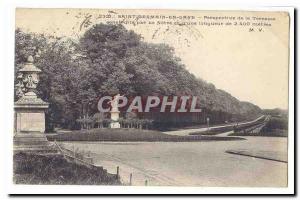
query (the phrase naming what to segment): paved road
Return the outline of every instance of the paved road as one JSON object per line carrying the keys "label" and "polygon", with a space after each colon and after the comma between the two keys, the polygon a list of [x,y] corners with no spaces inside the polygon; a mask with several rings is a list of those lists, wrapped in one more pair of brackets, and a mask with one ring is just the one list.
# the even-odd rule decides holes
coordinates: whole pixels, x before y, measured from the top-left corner
{"label": "paved road", "polygon": [[234,131],[227,131],[229,132],[226,132],[222,133],[216,135],[218,136],[230,136],[228,135],[234,133]]}
{"label": "paved road", "polygon": [[[173,131],[169,131],[163,132],[163,133],[171,135],[173,135],[186,136],[190,134],[190,133],[197,132],[203,132],[208,130],[207,126],[206,128],[190,129],[184,129]],[[213,130],[215,128],[221,128],[231,126],[237,123],[231,123],[231,124],[219,126],[212,126],[211,125],[210,130]],[[261,116],[256,119],[255,120],[241,123],[239,123],[239,125],[248,124],[246,123],[251,123],[260,119],[265,116]],[[217,135],[221,136],[226,136],[230,133],[228,131],[226,134],[224,133],[226,135],[223,135],[223,133]]]}
{"label": "paved road", "polygon": [[129,182],[130,173],[132,173],[133,185],[144,185],[146,179],[149,186],[218,186],[260,187],[264,186],[273,187],[285,187],[287,182],[287,163],[280,162],[252,157],[225,153],[228,150],[237,150],[247,152],[263,152],[263,155],[283,155],[287,156],[287,138],[275,137],[246,137],[248,140],[224,141],[196,142],[65,142],[66,147],[73,148],[73,145],[81,151],[90,151],[96,165],[102,166],[111,173],[116,173],[117,166],[119,166],[121,179],[125,183]]}

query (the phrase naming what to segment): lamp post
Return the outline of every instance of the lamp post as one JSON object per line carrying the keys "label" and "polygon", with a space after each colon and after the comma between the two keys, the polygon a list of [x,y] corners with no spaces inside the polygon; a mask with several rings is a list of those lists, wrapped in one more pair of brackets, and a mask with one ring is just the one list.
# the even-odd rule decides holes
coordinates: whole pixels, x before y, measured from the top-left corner
{"label": "lamp post", "polygon": [[210,129],[209,126],[210,119],[211,118],[207,117],[207,129],[209,130]]}

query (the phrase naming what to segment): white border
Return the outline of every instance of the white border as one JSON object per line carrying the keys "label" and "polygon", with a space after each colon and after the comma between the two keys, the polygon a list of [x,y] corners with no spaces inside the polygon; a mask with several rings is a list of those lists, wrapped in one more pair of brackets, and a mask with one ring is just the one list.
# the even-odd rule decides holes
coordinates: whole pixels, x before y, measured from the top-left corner
{"label": "white border", "polygon": [[[4,32],[1,43],[4,48],[0,54],[3,58],[0,60],[4,61],[1,71],[1,93],[4,94],[1,98],[1,116],[0,120],[1,128],[1,132],[0,147],[2,147],[0,166],[0,171],[5,173],[0,178],[1,183],[0,188],[5,188],[5,194],[12,194],[20,193],[25,194],[63,194],[67,193],[72,194],[129,194],[133,193],[138,194],[214,194],[290,194],[294,193],[294,10],[290,7],[266,7],[274,5],[283,5],[282,1],[274,0],[272,4],[268,3],[263,4],[264,7],[257,7],[258,5],[262,6],[262,1],[235,1],[210,0],[204,4],[198,1],[190,0],[181,1],[161,0],[144,1],[138,0],[123,1],[121,0],[111,0],[106,2],[102,2],[94,0],[83,0],[79,1],[61,0],[43,1],[29,0],[23,1],[18,0],[14,1],[7,1],[3,3],[1,13],[1,19],[4,24],[1,28]],[[285,11],[289,12],[291,20],[290,39],[290,57],[289,80],[289,136],[288,141],[289,145],[288,184],[288,188],[240,188],[226,187],[222,188],[212,187],[144,187],[96,186],[43,186],[16,185],[12,184],[12,146],[13,118],[13,80],[14,50],[14,29],[15,7],[48,8],[96,8],[137,9],[152,9],[205,10],[232,10],[265,11]],[[294,5],[296,1],[289,1],[289,4],[285,1],[285,5],[290,5]],[[218,5],[217,9],[214,5]]]}

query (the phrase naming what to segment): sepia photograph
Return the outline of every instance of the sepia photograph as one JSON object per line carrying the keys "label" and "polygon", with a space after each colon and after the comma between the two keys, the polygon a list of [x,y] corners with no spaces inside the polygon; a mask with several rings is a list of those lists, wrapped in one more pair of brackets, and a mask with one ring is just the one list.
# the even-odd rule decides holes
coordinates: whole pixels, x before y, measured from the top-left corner
{"label": "sepia photograph", "polygon": [[15,186],[55,185],[64,186],[116,186],[128,188],[136,186],[151,187],[198,187],[201,194],[201,188],[278,188],[289,188],[290,165],[294,165],[289,156],[291,149],[290,139],[294,134],[289,125],[291,123],[289,101],[292,97],[289,88],[291,61],[291,25],[294,19],[288,10],[206,10],[83,8],[35,8],[16,7],[15,11],[14,50],[13,125],[11,136],[13,143],[12,152],[12,181]]}

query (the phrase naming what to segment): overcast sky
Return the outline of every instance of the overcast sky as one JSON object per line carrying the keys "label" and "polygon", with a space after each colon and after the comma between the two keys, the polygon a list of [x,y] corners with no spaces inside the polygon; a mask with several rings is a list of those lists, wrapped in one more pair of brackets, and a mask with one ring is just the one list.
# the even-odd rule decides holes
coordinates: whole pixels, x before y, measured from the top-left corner
{"label": "overcast sky", "polygon": [[[226,26],[222,25],[216,26],[196,25],[198,26],[152,25],[125,25],[126,28],[133,30],[137,33],[142,35],[144,41],[154,43],[166,43],[175,48],[176,55],[181,58],[187,69],[198,77],[214,84],[217,88],[225,90],[242,101],[249,101],[263,108],[273,108],[278,107],[287,109],[288,105],[288,29],[289,18],[286,13],[247,12],[241,13],[237,12],[195,11],[183,12],[185,11],[170,11],[162,10],[158,11],[150,10],[145,11],[139,10],[114,10],[115,13],[122,14],[147,14],[151,15],[158,14],[166,16],[196,16],[193,21],[202,22],[218,22],[216,20],[204,20],[204,16],[223,17],[254,17],[273,18],[273,20],[263,20],[267,23],[272,23],[272,27],[264,27],[260,33],[257,27],[251,33],[248,26]],[[16,26],[27,32],[45,33],[50,35],[65,36],[76,38],[80,37],[86,29],[96,23],[105,22],[104,18],[99,18],[99,14],[109,14],[108,10],[71,9],[16,9]],[[89,27],[81,26],[85,18],[91,14]],[[251,22],[262,22],[262,20],[251,20]],[[155,22],[160,21],[167,21],[165,20],[155,20]],[[227,22],[227,20],[219,21],[220,22]],[[112,14],[117,19],[117,15]]]}

